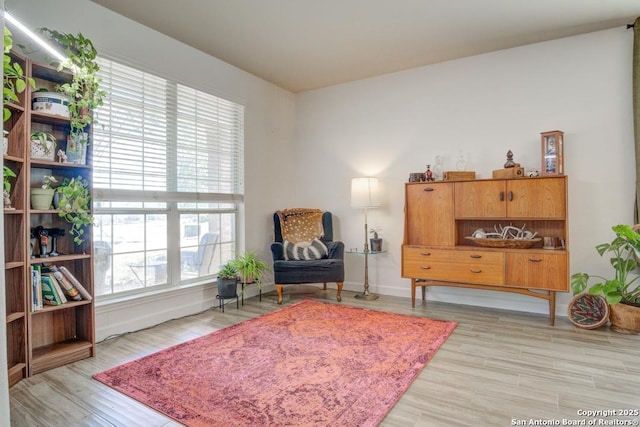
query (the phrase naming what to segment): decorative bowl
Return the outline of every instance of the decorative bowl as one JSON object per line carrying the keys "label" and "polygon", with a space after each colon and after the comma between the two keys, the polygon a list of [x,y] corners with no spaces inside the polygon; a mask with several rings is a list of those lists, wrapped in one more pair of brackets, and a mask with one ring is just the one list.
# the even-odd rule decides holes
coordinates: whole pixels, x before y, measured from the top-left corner
{"label": "decorative bowl", "polygon": [[541,238],[525,239],[508,239],[486,238],[476,238],[468,236],[464,238],[471,241],[475,244],[482,247],[499,248],[504,248],[527,249],[532,247],[533,245],[542,240]]}

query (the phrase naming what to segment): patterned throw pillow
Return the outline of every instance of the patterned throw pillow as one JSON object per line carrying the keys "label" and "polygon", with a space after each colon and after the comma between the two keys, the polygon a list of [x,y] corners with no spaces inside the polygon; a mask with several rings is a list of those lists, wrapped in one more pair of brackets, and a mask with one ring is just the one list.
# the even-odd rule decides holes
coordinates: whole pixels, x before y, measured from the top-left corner
{"label": "patterned throw pillow", "polygon": [[286,240],[283,243],[285,260],[312,260],[328,258],[328,247],[317,238],[310,242],[300,242],[295,244]]}

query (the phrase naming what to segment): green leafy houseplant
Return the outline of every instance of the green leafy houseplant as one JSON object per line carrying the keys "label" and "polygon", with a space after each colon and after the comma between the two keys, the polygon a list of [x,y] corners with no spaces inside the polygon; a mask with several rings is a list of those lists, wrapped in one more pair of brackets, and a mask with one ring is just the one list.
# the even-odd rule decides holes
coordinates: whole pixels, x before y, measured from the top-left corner
{"label": "green leafy houseplant", "polygon": [[270,271],[270,266],[259,259],[255,253],[249,252],[241,255],[232,262],[232,264],[237,272],[243,283],[251,283],[255,282],[258,286],[259,289],[261,289],[262,278],[267,271]]}
{"label": "green leafy houseplant", "polygon": [[72,81],[58,86],[55,90],[69,97],[69,109],[71,130],[69,134],[72,138],[84,132],[86,127],[93,122],[93,112],[97,107],[102,105],[106,92],[100,88],[101,79],[96,75],[100,68],[96,61],[97,52],[91,40],[85,37],[80,33],[74,35],[44,28],[39,28],[41,33],[60,48],[67,59],[58,66],[58,70],[69,69],[73,74]]}
{"label": "green leafy houseplant", "polygon": [[[12,34],[6,26],[4,28],[4,55],[3,59],[4,63],[3,72],[3,98],[5,102],[14,103],[19,103],[18,94],[23,92],[29,83],[34,89],[36,86],[34,78],[25,78],[23,70],[19,63],[13,62],[12,58],[9,54],[13,46]],[[11,116],[11,110],[5,106],[3,108],[3,122],[6,122]]]}
{"label": "green leafy houseplant", "polygon": [[[610,243],[597,244],[596,249],[600,256],[611,255],[610,263],[615,273],[611,279],[596,275],[591,276],[586,273],[576,273],[571,276],[571,287],[574,295],[584,292],[587,288],[590,294],[604,296],[610,305],[621,303],[631,305],[640,306],[640,286],[637,281],[640,276],[631,273],[639,266],[636,258],[640,253],[640,235],[629,225],[622,224],[611,227],[616,236]],[[590,279],[595,279],[595,283],[589,286]]]}
{"label": "green leafy houseplant", "polygon": [[231,261],[222,266],[221,270],[217,274],[218,279],[217,282],[218,293],[218,297],[224,299],[237,297],[237,282],[238,278],[236,269],[233,261]]}
{"label": "green leafy houseplant", "polygon": [[56,189],[59,199],[57,209],[58,215],[71,224],[70,234],[74,236],[73,239],[78,246],[83,242],[84,227],[94,224],[94,219],[91,213],[91,197],[89,191],[89,181],[81,176],[73,178],[65,178],[61,184]]}
{"label": "green leafy houseplant", "polygon": [[16,176],[15,172],[12,169],[5,165],[3,165],[3,187],[4,191],[8,194],[10,194],[11,189],[11,185],[10,178],[15,178]]}
{"label": "green leafy houseplant", "polygon": [[237,278],[237,273],[235,268],[232,262],[229,262],[222,266],[222,267],[219,272],[218,271],[217,277],[221,279],[232,279],[236,280]]}
{"label": "green leafy houseplant", "polygon": [[54,153],[56,146],[56,138],[51,134],[47,132],[32,132],[30,138],[32,144],[36,144],[40,146],[41,150],[32,150],[32,154],[35,151],[43,155],[41,157],[52,157]]}

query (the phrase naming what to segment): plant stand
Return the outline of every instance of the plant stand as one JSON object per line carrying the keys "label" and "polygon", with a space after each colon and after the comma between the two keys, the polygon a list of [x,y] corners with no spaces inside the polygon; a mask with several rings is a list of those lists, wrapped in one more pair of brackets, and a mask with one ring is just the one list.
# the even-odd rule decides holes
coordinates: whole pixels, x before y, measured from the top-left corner
{"label": "plant stand", "polygon": [[[241,296],[242,301],[242,305],[244,305],[244,297],[245,285],[248,285],[256,282],[252,282],[248,283],[242,282],[241,292],[242,298]],[[261,303],[262,299],[262,291],[260,286],[259,288],[259,300]]]}
{"label": "plant stand", "polygon": [[237,307],[238,310],[239,306],[239,299],[237,295],[236,295],[232,297],[221,297],[218,295],[216,295],[216,300],[217,298],[219,307],[224,314],[224,304],[225,300],[230,299],[236,299]]}

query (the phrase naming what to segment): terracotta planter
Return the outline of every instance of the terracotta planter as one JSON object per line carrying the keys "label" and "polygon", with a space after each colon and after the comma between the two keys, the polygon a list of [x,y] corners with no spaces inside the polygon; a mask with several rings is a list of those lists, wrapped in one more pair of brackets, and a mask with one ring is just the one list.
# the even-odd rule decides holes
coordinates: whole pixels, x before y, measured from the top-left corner
{"label": "terracotta planter", "polygon": [[617,332],[625,334],[636,334],[640,333],[640,307],[619,303],[610,306],[610,314],[609,319],[611,324],[610,328]]}

